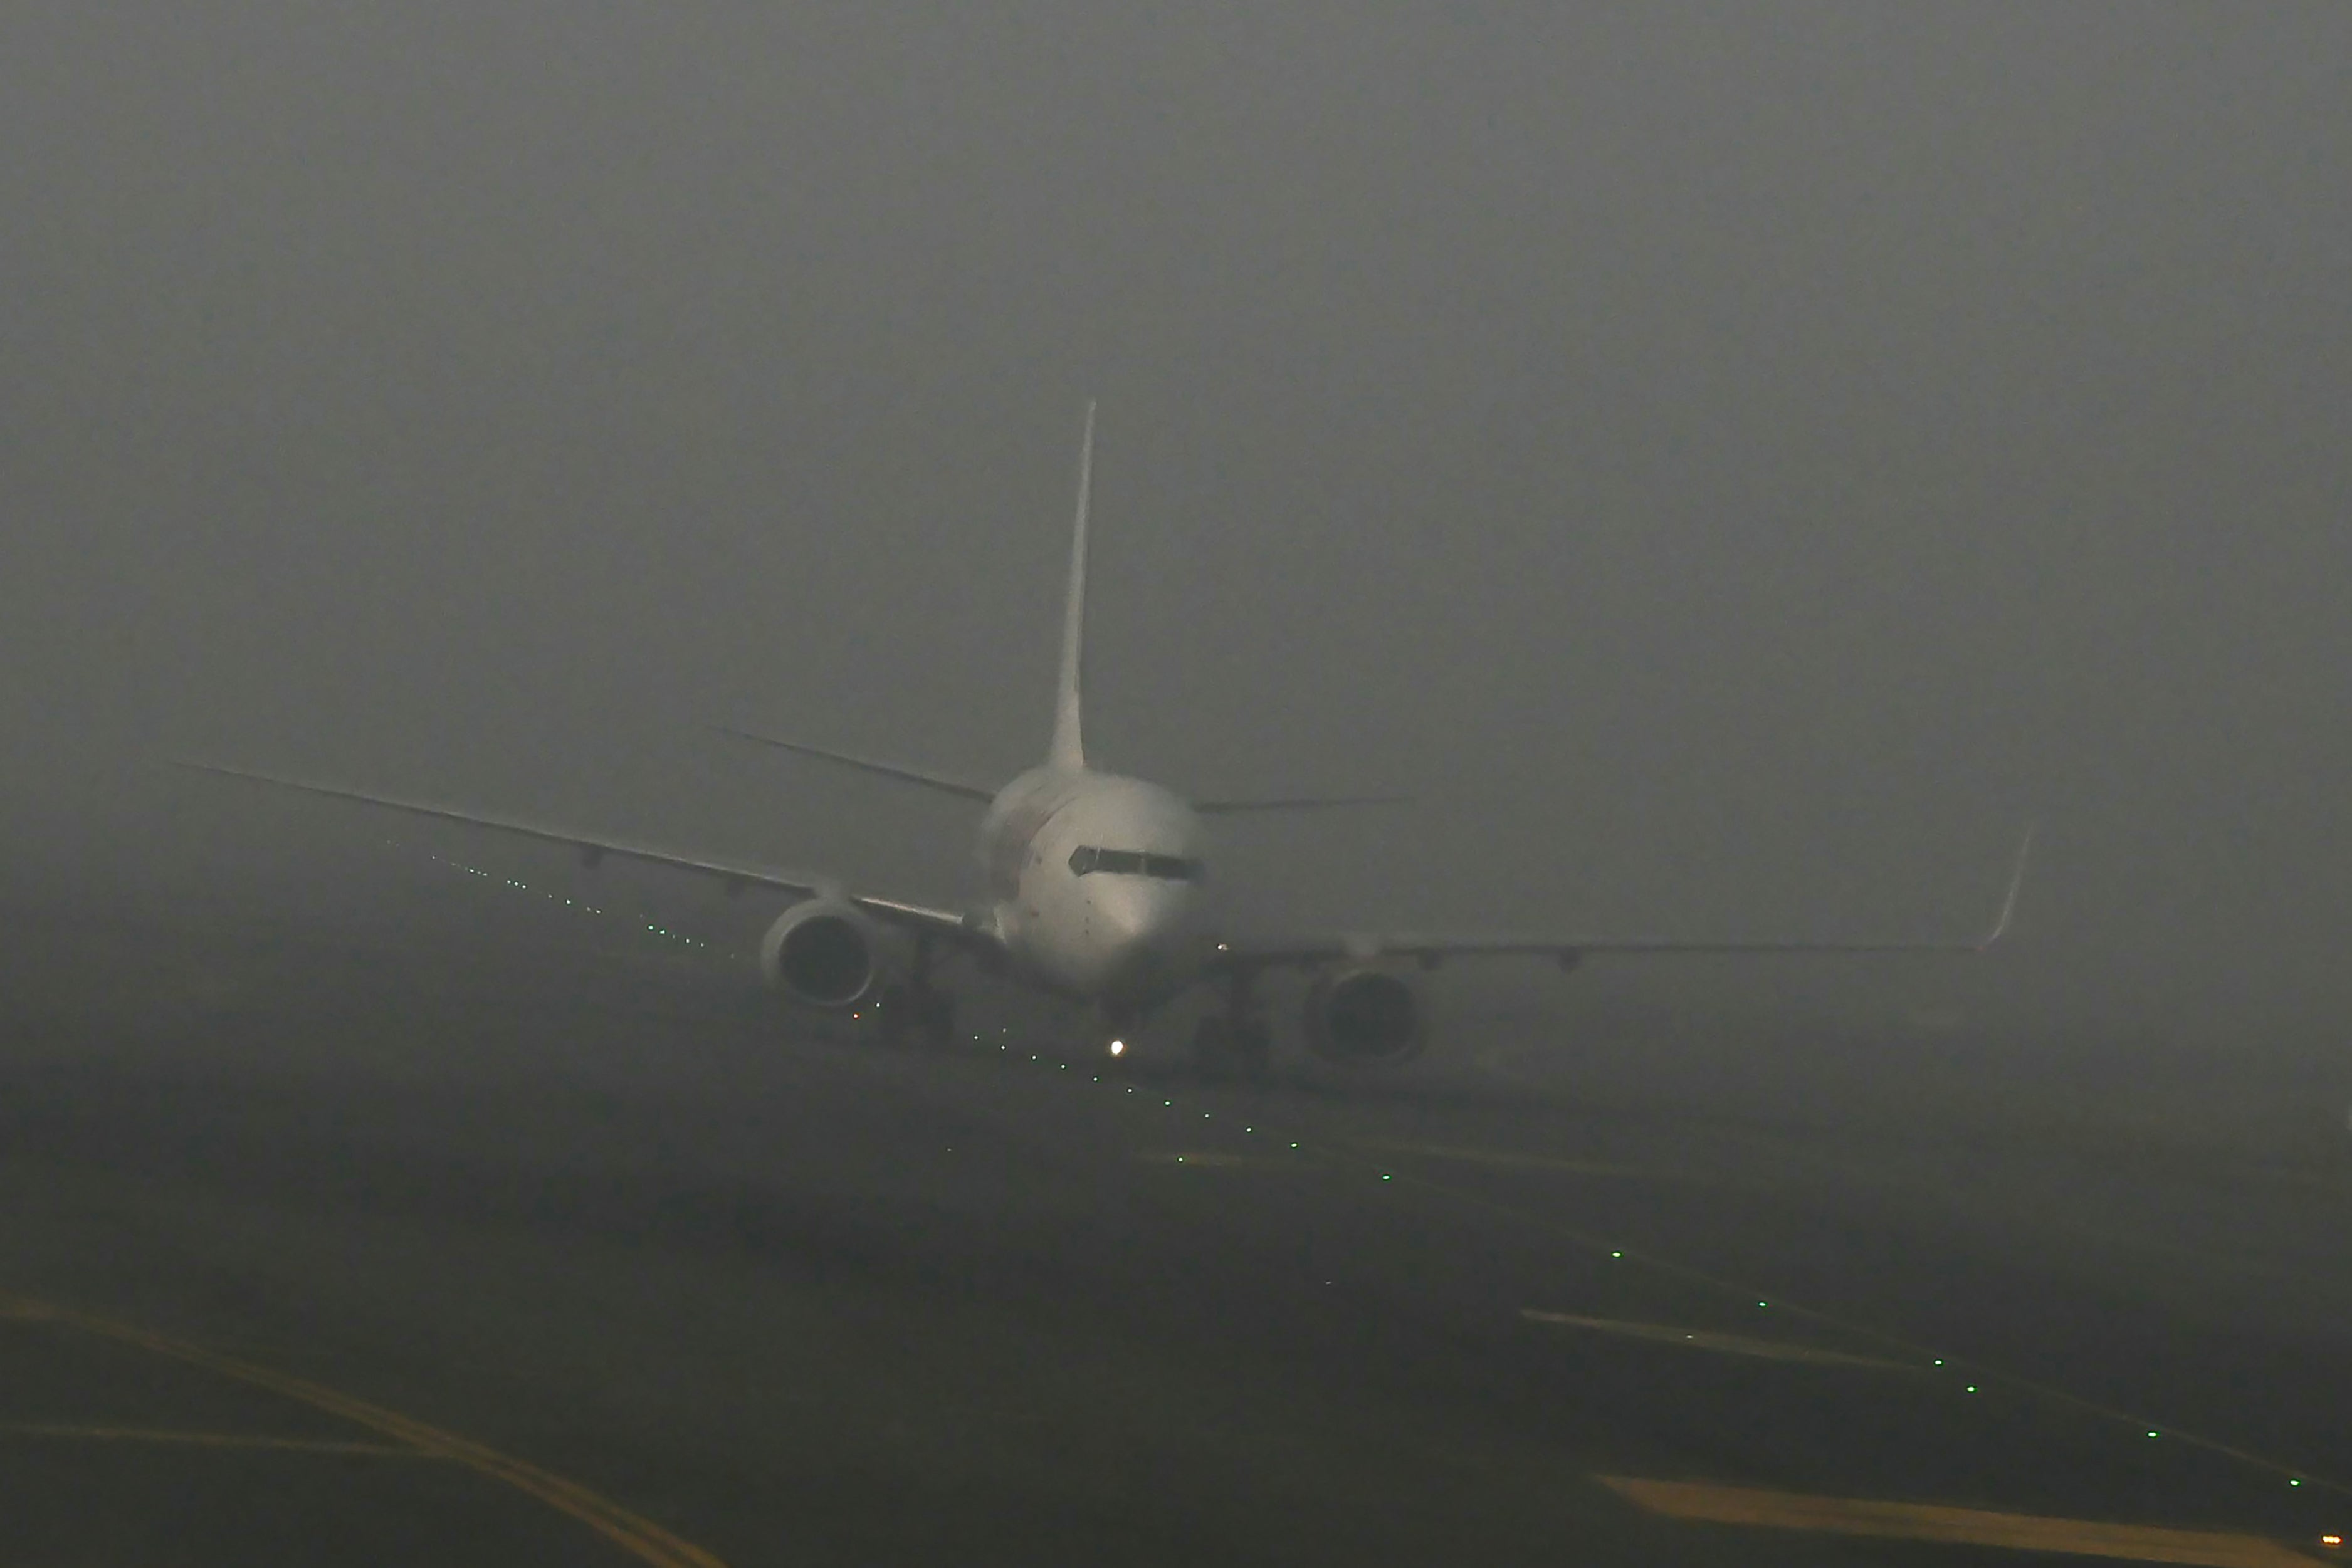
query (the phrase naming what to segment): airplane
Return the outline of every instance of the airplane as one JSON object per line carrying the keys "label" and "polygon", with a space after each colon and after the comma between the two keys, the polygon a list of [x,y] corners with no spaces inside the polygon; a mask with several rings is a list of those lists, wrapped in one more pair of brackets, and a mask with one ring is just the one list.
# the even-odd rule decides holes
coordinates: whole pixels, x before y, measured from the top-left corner
{"label": "airplane", "polygon": [[1387,1068],[1412,1059],[1425,1046],[1425,1010],[1410,973],[1457,957],[1539,956],[1570,969],[1590,954],[1983,953],[2011,927],[2033,832],[2027,829],[1993,925],[1975,941],[1693,941],[1549,935],[1325,933],[1261,939],[1222,930],[1203,897],[1209,844],[1203,821],[1253,812],[1313,810],[1394,800],[1382,795],[1188,800],[1157,783],[1090,766],[1082,742],[1082,669],[1096,405],[1088,402],[1082,437],[1051,740],[1044,760],[1001,787],[738,728],[731,737],[984,805],[976,838],[981,894],[961,908],[849,889],[838,880],[722,855],[688,853],[581,831],[569,826],[196,760],[176,759],[177,766],[571,846],[590,868],[608,855],[714,877],[732,894],[751,886],[791,895],[757,949],[766,986],[802,1005],[841,1013],[873,1009],[897,1030],[910,1025],[936,1042],[954,1038],[955,1000],[935,977],[941,955],[966,954],[979,968],[1080,1005],[1092,1050],[1120,1057],[1146,1018],[1195,987],[1223,993],[1193,1032],[1193,1057],[1205,1072],[1263,1071],[1274,1040],[1258,998],[1258,980],[1272,969],[1305,972],[1304,1042],[1316,1056],[1348,1068]]}

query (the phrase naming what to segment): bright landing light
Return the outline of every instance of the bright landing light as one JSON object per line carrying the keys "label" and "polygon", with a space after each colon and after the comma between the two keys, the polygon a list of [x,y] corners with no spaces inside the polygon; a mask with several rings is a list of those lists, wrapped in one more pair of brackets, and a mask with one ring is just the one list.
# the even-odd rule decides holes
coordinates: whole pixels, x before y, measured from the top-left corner
{"label": "bright landing light", "polygon": [[1111,1056],[1118,1057],[1123,1054],[1125,1048],[1123,1040],[1113,1039],[1108,1043],[1108,1051]]}

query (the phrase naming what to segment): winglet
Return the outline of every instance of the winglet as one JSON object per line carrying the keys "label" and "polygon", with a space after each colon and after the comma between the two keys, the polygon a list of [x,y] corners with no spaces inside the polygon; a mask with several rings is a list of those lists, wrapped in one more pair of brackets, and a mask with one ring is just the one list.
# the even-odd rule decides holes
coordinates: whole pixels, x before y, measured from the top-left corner
{"label": "winglet", "polygon": [[1055,725],[1047,763],[1055,768],[1076,771],[1085,768],[1081,730],[1081,676],[1091,464],[1096,403],[1087,400],[1078,478],[1075,527],[1070,559]]}
{"label": "winglet", "polygon": [[2026,873],[2030,853],[2039,823],[2029,822],[2025,829],[2014,861],[2012,872],[1997,919],[1990,931],[1976,946],[1976,950],[1981,952],[1990,948],[2003,938],[2011,926]]}

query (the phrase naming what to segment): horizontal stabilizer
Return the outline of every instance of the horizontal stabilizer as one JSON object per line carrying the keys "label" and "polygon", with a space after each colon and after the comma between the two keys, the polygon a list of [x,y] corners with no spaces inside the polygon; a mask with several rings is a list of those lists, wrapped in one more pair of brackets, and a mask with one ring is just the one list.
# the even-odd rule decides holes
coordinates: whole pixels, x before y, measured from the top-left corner
{"label": "horizontal stabilizer", "polygon": [[977,782],[824,748],[808,744],[719,725],[719,733],[751,743],[828,761],[939,791],[983,802],[992,801],[998,791]]}

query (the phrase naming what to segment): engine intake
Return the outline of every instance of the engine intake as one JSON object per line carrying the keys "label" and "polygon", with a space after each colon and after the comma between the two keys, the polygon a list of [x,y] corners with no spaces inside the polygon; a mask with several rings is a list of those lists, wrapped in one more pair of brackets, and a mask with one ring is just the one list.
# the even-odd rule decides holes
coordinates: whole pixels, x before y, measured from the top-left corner
{"label": "engine intake", "polygon": [[760,956],[762,978],[772,988],[815,1007],[839,1009],[856,1006],[875,992],[880,975],[880,935],[868,916],[853,905],[836,900],[814,899],[792,906],[772,924],[762,940]]}
{"label": "engine intake", "polygon": [[1307,990],[1305,1005],[1305,1037],[1311,1051],[1323,1059],[1346,1066],[1392,1065],[1418,1056],[1423,1043],[1422,1010],[1412,987],[1398,975],[1378,968],[1356,967],[1328,972],[1317,977]]}

